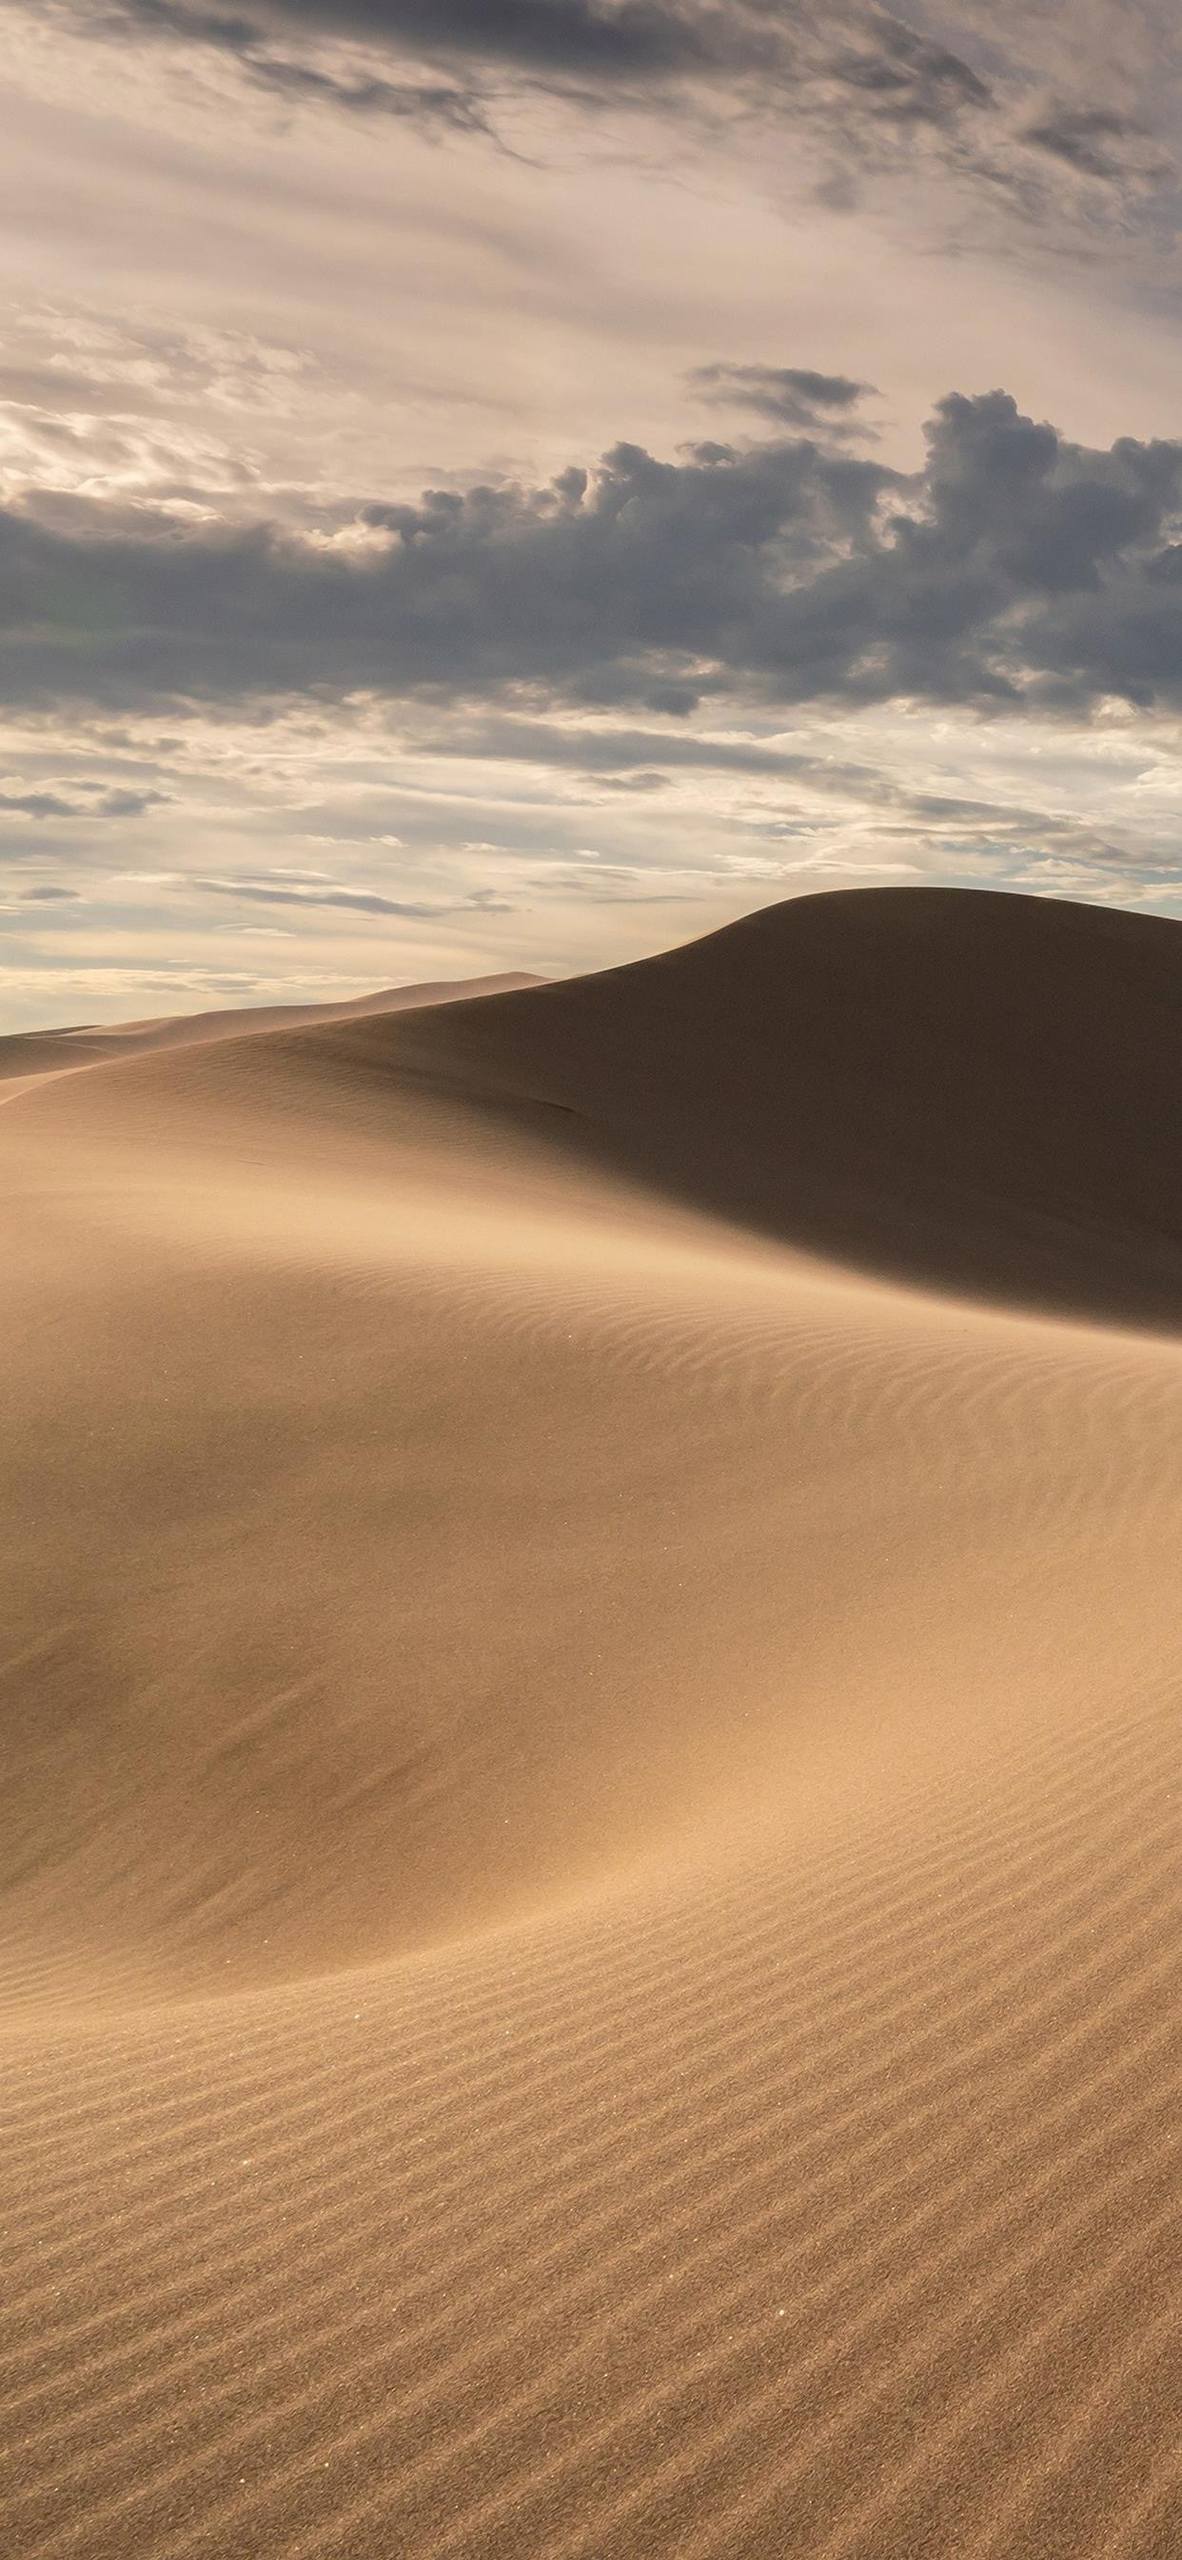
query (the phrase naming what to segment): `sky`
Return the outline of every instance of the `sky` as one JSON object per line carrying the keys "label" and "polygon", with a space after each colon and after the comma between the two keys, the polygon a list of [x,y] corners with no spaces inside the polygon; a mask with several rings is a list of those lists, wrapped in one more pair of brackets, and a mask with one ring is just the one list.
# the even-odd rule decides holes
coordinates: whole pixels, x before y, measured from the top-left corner
{"label": "sky", "polygon": [[802,890],[937,880],[1182,911],[1182,23],[1168,0],[913,0],[893,13],[845,0],[0,0],[0,1030],[353,994],[384,985],[516,967],[554,975],[641,956]]}

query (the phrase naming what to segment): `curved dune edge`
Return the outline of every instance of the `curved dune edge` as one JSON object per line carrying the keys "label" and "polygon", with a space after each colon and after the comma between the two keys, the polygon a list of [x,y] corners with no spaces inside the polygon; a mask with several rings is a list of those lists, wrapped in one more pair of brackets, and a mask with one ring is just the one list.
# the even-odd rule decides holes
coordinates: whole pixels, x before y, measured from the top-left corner
{"label": "curved dune edge", "polygon": [[[689,955],[418,1019],[255,1036],[139,1059],[24,1091],[0,1118],[0,1168],[13,1215],[0,1282],[6,1343],[0,2442],[11,2548],[38,2558],[316,2554],[859,2556],[1168,2553],[1180,2542],[1180,1355],[1172,1322],[1169,1169],[1178,1115],[1168,1089],[1130,1167],[1134,1079],[1108,1127],[1056,1139],[1049,1221],[1030,1223],[1043,1132],[1007,1088],[1012,1167],[974,1148],[980,1085],[953,1055],[931,1130],[911,1133],[916,1273],[978,1299],[904,1286],[888,1218],[877,1277],[819,1249],[821,1213],[867,1220],[897,1174],[881,1143],[937,1030],[947,1046],[949,952],[979,909],[995,997],[1053,961],[1088,993],[1108,972],[1095,1058],[1165,1022],[1173,928],[1014,901],[949,899],[941,989],[920,1047],[872,1026],[863,938],[918,935],[931,953],[923,892],[798,902]],[[862,987],[858,1109],[784,1141],[784,1095],[824,976]],[[959,1112],[961,1204],[993,1202],[989,1253],[932,1260]],[[699,1072],[686,1045],[686,972],[721,983]],[[774,945],[781,1000],[751,998],[752,950]]]}
{"label": "curved dune edge", "polygon": [[76,1025],[48,1031],[0,1035],[0,1101],[11,1100],[17,1091],[45,1077],[153,1051],[195,1045],[278,1030],[313,1026],[513,991],[544,982],[526,973],[504,973],[461,981],[423,982],[336,1002],[220,1009],[199,1014],[149,1018],[113,1025]]}

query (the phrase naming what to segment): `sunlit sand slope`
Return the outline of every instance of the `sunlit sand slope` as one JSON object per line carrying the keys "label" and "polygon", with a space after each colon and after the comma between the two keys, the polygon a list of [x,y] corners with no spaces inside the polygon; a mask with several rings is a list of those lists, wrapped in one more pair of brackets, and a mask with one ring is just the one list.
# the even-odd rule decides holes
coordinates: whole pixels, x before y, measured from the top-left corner
{"label": "sunlit sand slope", "polygon": [[157,1048],[189,1045],[260,1030],[287,1028],[435,1005],[543,983],[523,972],[446,982],[422,982],[335,1003],[257,1006],[139,1020],[111,1025],[81,1025],[43,1032],[0,1035],[0,1084]]}
{"label": "sunlit sand slope", "polygon": [[633,970],[414,1015],[273,1031],[130,1057],[20,1090],[0,1115],[5,1359],[0,2411],[6,2551],[35,2560],[473,2560],[800,2555],[800,2560],[1137,2560],[1182,2549],[1182,1626],[1182,1364],[1178,1197],[1182,937],[1172,925],[1017,899],[906,891],[802,901]]}

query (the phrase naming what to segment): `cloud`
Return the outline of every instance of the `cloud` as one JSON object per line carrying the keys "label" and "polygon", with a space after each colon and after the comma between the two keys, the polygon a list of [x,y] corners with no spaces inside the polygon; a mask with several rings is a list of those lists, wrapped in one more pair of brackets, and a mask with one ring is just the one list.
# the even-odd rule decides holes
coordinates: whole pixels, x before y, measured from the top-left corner
{"label": "cloud", "polygon": [[428,491],[418,505],[370,506],[364,521],[388,538],[365,553],[328,552],[268,525],[189,528],[97,508],[58,529],[13,509],[0,512],[0,697],[42,703],[67,697],[123,706],[246,701],[304,694],[496,692],[520,683],[588,702],[638,701],[662,712],[686,711],[725,680],[728,630],[748,655],[785,571],[807,576],[871,539],[874,511],[897,475],[795,444],[664,464],[634,445],[616,446],[593,477],[574,469],[548,485]]}
{"label": "cloud", "polygon": [[689,378],[711,398],[730,405],[743,406],[775,422],[827,435],[867,431],[851,414],[874,386],[840,375],[831,375],[804,368],[748,364],[715,363],[695,368]]}
{"label": "cloud", "polygon": [[[430,129],[489,134],[488,95],[513,81],[576,93],[646,92],[653,86],[712,73],[738,73],[774,56],[778,45],[758,0],[730,0],[704,9],[667,0],[240,0],[221,8],[215,0],[56,0],[57,18],[80,32],[110,41],[165,40],[214,51],[231,60],[252,83],[280,96],[362,115],[392,116]],[[409,78],[388,77],[390,59],[417,67]]]}
{"label": "cloud", "polygon": [[647,86],[721,71],[748,72],[774,64],[783,41],[784,14],[756,0],[599,0],[238,0],[222,8],[208,0],[64,0],[62,12],[95,36],[164,37],[217,48],[255,67],[292,58],[273,54],[274,45],[349,44],[420,63],[458,64],[479,76],[516,74],[539,82],[581,88]]}
{"label": "cloud", "polygon": [[455,900],[428,902],[395,899],[378,892],[278,872],[273,874],[243,874],[227,877],[192,875],[186,885],[209,894],[262,904],[335,909],[407,920],[442,918],[463,913],[512,913],[512,905],[492,891],[476,891]]}
{"label": "cloud", "polygon": [[[67,531],[0,510],[0,698],[45,709],[71,700],[126,710],[235,705],[261,713],[285,698],[324,702],[349,696],[641,710],[686,718],[703,702],[907,701],[1088,714],[1107,701],[1182,708],[1182,441],[1118,439],[1108,450],[1079,447],[999,393],[942,400],[928,429],[926,465],[912,477],[795,439],[748,448],[708,447],[669,463],[630,443],[612,448],[594,474],[571,468],[551,483],[427,491],[417,505],[369,505],[364,522],[386,538],[365,551],[331,553],[268,525],[188,528],[94,511]],[[648,737],[644,765],[669,759]]]}
{"label": "cloud", "polygon": [[951,126],[967,111],[975,113],[992,105],[992,91],[984,79],[954,52],[883,12],[867,9],[862,24],[835,49],[830,72],[835,85],[866,99],[870,105],[906,125]]}
{"label": "cloud", "polygon": [[671,0],[238,0],[222,8],[207,0],[75,0],[77,14],[97,27],[170,34],[237,50],[249,43],[284,38],[346,39],[417,57],[474,59],[572,78],[654,77],[698,66],[739,41],[727,23],[760,16],[742,5],[698,10]]}
{"label": "cloud", "polygon": [[151,808],[165,804],[170,795],[162,790],[118,788],[103,791],[85,814],[109,818],[138,817]]}
{"label": "cloud", "polygon": [[31,818],[37,821],[77,817],[78,805],[51,791],[32,790],[27,792],[0,791],[0,815]]}
{"label": "cloud", "polygon": [[81,893],[67,885],[47,883],[21,890],[17,894],[22,903],[35,904],[49,904],[81,902]]}
{"label": "cloud", "polygon": [[273,35],[338,44],[342,35],[389,43],[391,31],[381,26],[379,11],[367,26],[364,11],[301,8],[296,0],[243,0],[242,7],[194,6],[190,0],[50,0],[54,17],[74,31],[110,42],[167,40],[213,51],[233,61],[251,83],[290,101],[329,105],[351,113],[391,116],[430,129],[488,133],[487,120],[475,87],[428,79],[392,81],[375,68],[338,68],[333,62],[275,49]]}
{"label": "cloud", "polygon": [[489,136],[492,128],[476,94],[455,87],[424,82],[394,83],[378,76],[344,77],[308,63],[294,62],[259,51],[252,45],[244,45],[238,54],[242,65],[256,84],[287,100],[329,104],[354,113],[384,115],[425,127]]}
{"label": "cloud", "polygon": [[420,737],[412,743],[415,754],[478,760],[521,762],[570,769],[597,778],[624,774],[630,780],[665,781],[661,767],[797,778],[816,769],[820,760],[750,738],[724,738],[693,731],[598,728],[493,716],[476,722],[468,718],[442,733]]}
{"label": "cloud", "polygon": [[621,776],[597,776],[599,788],[604,791],[624,794],[645,795],[661,791],[670,787],[670,776],[656,770],[643,770],[633,774]]}
{"label": "cloud", "polygon": [[693,7],[670,0],[254,0],[253,12],[263,25],[281,30],[344,34],[423,54],[489,60],[578,79],[653,77],[698,68],[728,51],[744,56],[754,41],[761,12],[741,5]]}
{"label": "cloud", "polygon": [[[1140,197],[1151,201],[1158,230],[1177,226],[1168,160],[1147,132],[1162,103],[1140,69],[1144,45],[1130,41],[1130,1],[1092,0],[1086,30],[1065,26],[1062,12],[955,0],[924,28],[868,0],[8,0],[43,26],[125,47],[184,48],[187,72],[207,60],[231,65],[247,86],[288,104],[412,123],[437,140],[524,141],[526,157],[540,146],[536,118],[522,127],[516,110],[541,97],[598,119],[609,109],[655,113],[702,137],[791,129],[799,185],[834,205],[848,206],[883,169],[918,177],[938,165],[952,182],[951,235],[964,241],[962,190],[971,190],[979,246],[981,220],[1012,233],[1016,216],[1027,248],[1032,224],[1061,239],[1085,226],[1123,230]],[[553,116],[540,147],[547,155],[559,147]],[[1168,26],[1155,29],[1157,57],[1166,59]]]}
{"label": "cloud", "polygon": [[165,803],[169,795],[158,789],[101,789],[95,792],[83,785],[71,794],[55,789],[14,790],[0,786],[0,816],[20,816],[38,821],[103,819],[140,816],[147,810]]}
{"label": "cloud", "polygon": [[[584,104],[670,102],[693,97],[715,112],[725,100],[833,121],[835,109],[860,110],[863,124],[947,133],[994,103],[987,80],[947,46],[863,0],[614,0],[225,0],[49,0],[59,22],[106,41],[169,41],[218,52],[264,87],[355,112],[411,116],[428,125],[488,131],[488,107],[515,88],[556,93]],[[390,64],[414,66],[411,78],[389,78]]]}
{"label": "cloud", "polygon": [[1139,123],[1109,108],[1057,106],[1022,129],[1022,140],[1059,160],[1081,175],[1112,184],[1130,176],[1166,176],[1169,164]]}

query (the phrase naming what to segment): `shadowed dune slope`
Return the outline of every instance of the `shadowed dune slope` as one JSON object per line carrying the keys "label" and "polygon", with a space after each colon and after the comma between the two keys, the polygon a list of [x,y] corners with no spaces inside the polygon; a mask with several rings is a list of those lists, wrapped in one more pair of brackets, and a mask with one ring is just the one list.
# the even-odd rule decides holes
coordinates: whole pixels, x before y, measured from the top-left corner
{"label": "shadowed dune slope", "polygon": [[1179,932],[1173,925],[1018,899],[907,891],[803,900],[634,969],[410,1014],[287,1026],[124,1055],[14,1089],[0,1116],[5,1423],[0,1452],[0,2502],[5,2560],[1166,2560],[1182,2546],[1182,1627],[1182,1359],[1177,1231]]}
{"label": "shadowed dune slope", "polygon": [[573,1140],[723,1216],[865,1267],[981,1294],[1172,1326],[1182,1313],[1182,1208],[1177,1165],[1182,1113],[1182,936],[1173,921],[1006,894],[906,888],[811,895],[753,915],[687,948],[459,1019],[448,1013],[392,1035],[391,1057],[502,1097],[541,1096],[580,1116]]}

